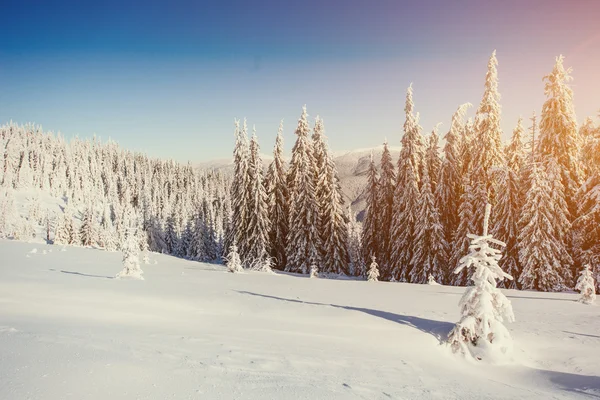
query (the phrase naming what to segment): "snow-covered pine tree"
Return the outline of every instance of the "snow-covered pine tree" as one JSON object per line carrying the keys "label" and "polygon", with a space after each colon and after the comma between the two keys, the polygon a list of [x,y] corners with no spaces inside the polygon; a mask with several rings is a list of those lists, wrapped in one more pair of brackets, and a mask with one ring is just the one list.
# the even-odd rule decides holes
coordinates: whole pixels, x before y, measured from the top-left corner
{"label": "snow-covered pine tree", "polygon": [[412,98],[412,84],[407,91],[405,108],[406,118],[404,125],[404,135],[402,139],[402,149],[399,157],[397,181],[394,196],[394,210],[391,231],[391,245],[392,249],[390,263],[392,269],[391,278],[402,281],[409,281],[410,273],[412,267],[411,263],[415,246],[415,231],[419,206],[419,179],[424,157],[424,146],[418,119],[413,112],[414,106]]}
{"label": "snow-covered pine tree", "polygon": [[596,298],[595,283],[592,272],[589,265],[585,265],[583,269],[580,273],[580,276],[575,287],[575,289],[580,291],[580,297],[578,301],[585,304],[593,304]]}
{"label": "snow-covered pine tree", "polygon": [[[501,108],[499,102],[497,64],[496,51],[494,51],[491,56],[488,62],[485,84],[484,94],[476,113],[475,122],[475,131],[473,141],[473,146],[474,152],[472,161],[472,165],[480,169],[480,173],[474,174],[472,177],[474,183],[482,182],[486,184],[486,188],[493,206],[495,203],[495,186],[497,183],[497,177],[496,170],[504,164],[504,158],[501,140],[502,131],[500,125]],[[485,203],[481,204],[475,204],[476,209],[485,208]],[[476,217],[477,221],[481,221],[483,217]]]}
{"label": "snow-covered pine tree", "polygon": [[324,128],[323,120],[317,116],[313,136],[316,171],[316,196],[319,207],[319,221],[320,243],[321,271],[327,274],[349,274],[348,238],[347,223],[344,207],[344,201],[336,167],[327,145]]}
{"label": "snow-covered pine tree", "polygon": [[441,164],[435,196],[440,212],[440,221],[443,225],[446,239],[448,243],[452,242],[459,223],[459,219],[455,211],[459,208],[460,201],[463,190],[462,148],[463,136],[465,130],[463,120],[467,110],[472,104],[466,103],[458,107],[453,115],[450,129],[445,136],[444,157]]}
{"label": "snow-covered pine tree", "polygon": [[179,239],[177,235],[175,223],[176,223],[174,214],[169,214],[166,221],[164,239],[166,247],[165,248],[168,254],[174,254],[176,248],[178,243]]}
{"label": "snow-covered pine tree", "polygon": [[467,235],[476,231],[473,201],[474,193],[470,181],[469,174],[463,178],[464,189],[460,199],[458,210],[458,219],[459,223],[454,235],[451,248],[449,263],[448,275],[445,280],[447,283],[458,286],[466,286],[468,282],[468,271],[463,269],[457,273],[451,274],[460,264],[460,260],[468,250],[469,246],[469,240]]}
{"label": "snow-covered pine tree", "polygon": [[371,155],[367,176],[365,214],[363,222],[362,237],[361,241],[362,247],[362,256],[366,265],[367,260],[371,260],[372,256],[379,256],[380,233],[378,217],[381,217],[379,198],[378,194],[379,188],[379,181],[377,177],[377,171],[372,152]]}
{"label": "snow-covered pine tree", "polygon": [[269,167],[266,179],[266,183],[268,199],[270,227],[269,244],[269,253],[273,261],[274,267],[278,269],[284,269],[286,265],[286,242],[288,230],[288,219],[289,215],[288,204],[289,200],[288,195],[288,189],[286,179],[285,163],[283,157],[283,121],[281,121],[278,131],[275,147],[273,153],[274,157]]}
{"label": "snow-covered pine tree", "polygon": [[327,160],[329,166],[327,169],[329,176],[327,180],[330,184],[330,189],[323,192],[325,197],[321,199],[323,222],[322,220],[323,233],[322,237],[323,243],[322,267],[325,272],[330,273],[349,275],[350,271],[349,268],[350,260],[348,250],[348,241],[347,220],[344,211],[344,202],[340,183],[332,157],[328,153]]}
{"label": "snow-covered pine tree", "polygon": [[286,248],[287,260],[286,270],[306,274],[313,264],[319,266],[320,262],[318,225],[318,205],[315,195],[315,165],[312,153],[312,144],[310,136],[310,129],[307,118],[306,106],[304,106],[296,131],[297,139],[292,151],[292,157],[288,171],[289,205],[290,214],[289,223],[289,229]]}
{"label": "snow-covered pine tree", "polygon": [[240,259],[235,241],[230,247],[230,251],[226,258],[226,265],[229,272],[234,273],[238,273],[243,272],[243,268]]}
{"label": "snow-covered pine tree", "polygon": [[135,231],[135,228],[127,228],[125,236],[125,242],[122,247],[122,251],[123,255],[122,259],[123,265],[123,270],[116,275],[116,279],[132,279],[145,280],[142,276],[143,272],[141,269],[139,257],[140,251],[138,242]]}
{"label": "snow-covered pine tree", "polygon": [[96,246],[99,240],[99,231],[94,209],[90,203],[85,210],[83,214],[82,220],[82,224],[80,228],[80,235],[81,245],[86,247],[91,246]]}
{"label": "snow-covered pine tree", "polygon": [[[600,171],[595,171],[593,174],[582,186],[579,193],[579,217],[575,220],[573,225],[577,233],[578,242],[577,247],[580,259],[590,266],[596,279],[597,290],[600,291],[600,191]],[[596,155],[600,160],[600,141],[598,144]]]}
{"label": "snow-covered pine tree", "polygon": [[565,258],[566,251],[559,239],[554,225],[555,211],[554,199],[557,194],[551,192],[546,170],[539,167],[535,161],[531,167],[530,181],[520,219],[519,224],[522,228],[519,233],[519,258],[523,268],[519,281],[523,289],[531,289],[543,291],[556,291],[564,289],[566,285],[562,268],[562,263]]}
{"label": "snow-covered pine tree", "polygon": [[12,185],[1,190],[0,193],[0,238],[6,238],[13,237],[15,231],[19,216],[17,209],[16,210],[13,194],[13,190]]}
{"label": "snow-covered pine tree", "polygon": [[456,268],[455,274],[471,267],[476,268],[471,277],[474,284],[466,290],[459,304],[462,314],[461,319],[448,335],[448,342],[454,352],[459,352],[469,357],[490,362],[502,362],[507,360],[511,357],[512,347],[512,339],[503,322],[514,322],[514,316],[511,303],[496,286],[498,280],[509,279],[514,279],[499,267],[498,262],[501,258],[501,251],[491,247],[490,243],[503,247],[504,243],[494,239],[488,233],[488,224],[491,205],[487,204],[485,210],[483,235],[468,234],[470,240],[469,253],[460,260],[460,265]]}
{"label": "snow-covered pine tree", "polygon": [[568,217],[571,222],[577,215],[577,204],[575,194],[581,183],[582,173],[579,161],[579,149],[580,141],[578,137],[577,123],[573,103],[573,92],[567,83],[572,80],[570,68],[566,70],[563,65],[564,58],[561,54],[557,59],[552,72],[544,77],[545,85],[545,93],[547,99],[542,108],[540,124],[539,140],[537,143],[540,156],[553,156],[560,166],[562,183],[564,187],[569,213]]}
{"label": "snow-covered pine tree", "polygon": [[310,273],[309,277],[312,278],[318,278],[319,276],[319,271],[317,266],[313,264],[310,269]]}
{"label": "snow-covered pine tree", "polygon": [[427,148],[425,154],[425,164],[427,164],[429,178],[431,187],[432,193],[436,193],[440,170],[442,161],[440,156],[439,145],[439,139],[438,130],[440,123],[438,123],[433,129],[431,134],[427,140]]}
{"label": "snow-covered pine tree", "polygon": [[367,280],[370,282],[377,282],[380,275],[378,268],[378,265],[376,261],[376,256],[372,256],[371,258],[371,262],[367,275]]}
{"label": "snow-covered pine tree", "polygon": [[[378,183],[377,198],[378,214],[377,225],[379,230],[378,237],[378,250],[376,255],[379,260],[380,268],[380,272],[383,279],[389,276],[390,267],[391,247],[390,239],[392,222],[394,196],[396,180],[396,176],[393,161],[388,146],[387,138],[385,139],[381,156],[380,171],[380,177]],[[363,266],[371,259],[364,259]]]}
{"label": "snow-covered pine tree", "polygon": [[[248,248],[246,255],[246,265],[250,266],[254,269],[266,269],[270,270],[271,261],[268,253],[270,225],[267,197],[263,181],[263,168],[258,141],[255,129],[254,130],[250,145],[250,154],[248,166],[248,171],[249,189],[252,196],[248,211],[247,226],[244,227],[247,233],[246,239]],[[265,268],[268,264],[269,268]]]}
{"label": "snow-covered pine tree", "polygon": [[[520,276],[522,269],[519,257],[518,241],[520,212],[523,205],[522,191],[519,179],[525,160],[522,138],[523,131],[522,118],[519,118],[517,126],[513,132],[512,140],[506,150],[506,156],[507,164],[499,171],[500,177],[497,199],[498,220],[493,231],[494,236],[506,244],[504,256],[499,262],[500,268],[516,278]],[[501,288],[508,284],[508,288],[520,288],[519,282],[515,279],[510,281],[502,281],[498,283]]]}
{"label": "snow-covered pine tree", "polygon": [[349,204],[347,209],[348,231],[348,249],[350,261],[350,273],[354,276],[365,276],[366,273],[365,264],[362,257],[361,238],[362,234],[362,225],[357,221],[356,216],[353,212]]}
{"label": "snow-covered pine tree", "polygon": [[[600,159],[597,152],[600,142],[600,127],[595,127],[592,119],[589,116],[579,130],[579,138],[581,142],[581,163],[583,170],[584,177],[583,182],[590,178],[600,170]],[[579,199],[579,194],[575,196]]]}
{"label": "snow-covered pine tree", "polygon": [[421,182],[422,182],[419,202],[420,204],[415,231],[415,244],[412,262],[413,267],[410,273],[410,281],[413,283],[426,283],[429,276],[433,275],[434,279],[440,281],[444,279],[448,256],[448,246],[444,235],[444,231],[440,221],[439,211],[435,202],[430,182],[428,163],[424,163]]}
{"label": "snow-covered pine tree", "polygon": [[232,211],[232,222],[230,226],[231,231],[229,233],[228,243],[236,242],[239,250],[241,259],[244,260],[245,254],[244,252],[247,248],[245,227],[247,226],[247,221],[249,217],[247,200],[248,178],[249,148],[247,133],[246,121],[244,119],[244,127],[240,131],[239,120],[235,120],[235,137],[236,139],[234,151],[234,168],[233,181],[231,187]]}

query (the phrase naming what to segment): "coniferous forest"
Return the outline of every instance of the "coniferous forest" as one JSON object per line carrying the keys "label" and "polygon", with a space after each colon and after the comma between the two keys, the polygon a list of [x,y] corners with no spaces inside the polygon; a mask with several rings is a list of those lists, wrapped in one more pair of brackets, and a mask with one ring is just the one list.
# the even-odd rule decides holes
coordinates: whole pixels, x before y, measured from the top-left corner
{"label": "coniferous forest", "polygon": [[[498,266],[515,279],[499,282],[508,288],[554,291],[575,289],[578,274],[586,264],[598,283],[600,275],[600,130],[590,117],[578,126],[569,69],[564,68],[562,55],[544,80],[546,99],[537,114],[526,109],[509,136],[500,130],[501,108],[495,51],[488,61],[480,104],[459,104],[454,115],[448,116],[449,130],[443,134],[436,127],[426,130],[419,125],[418,104],[414,105],[412,85],[406,91],[403,132],[398,135],[402,147],[398,160],[394,160],[385,141],[380,161],[371,156],[364,192],[367,204],[364,219],[359,223],[343,195],[334,159],[327,142],[324,120],[317,116],[312,122],[304,106],[294,132],[295,142],[289,159],[284,154],[284,125],[280,124],[270,165],[264,170],[256,131],[250,134],[246,121],[234,121],[233,173],[216,170],[202,170],[172,161],[154,159],[122,149],[113,141],[70,139],[34,126],[10,123],[0,128],[1,164],[0,237],[27,240],[41,231],[48,243],[99,247],[111,251],[122,251],[129,232],[134,232],[140,252],[158,252],[205,262],[235,261],[235,267],[264,271],[277,270],[323,277],[354,276],[364,279],[418,283],[435,282],[448,285],[471,285],[465,268],[454,274],[470,244],[467,235],[480,232],[487,203],[491,204],[490,233],[505,244]],[[65,200],[62,213],[52,212],[44,206],[40,192]],[[17,210],[17,193],[29,193],[26,214]]]}

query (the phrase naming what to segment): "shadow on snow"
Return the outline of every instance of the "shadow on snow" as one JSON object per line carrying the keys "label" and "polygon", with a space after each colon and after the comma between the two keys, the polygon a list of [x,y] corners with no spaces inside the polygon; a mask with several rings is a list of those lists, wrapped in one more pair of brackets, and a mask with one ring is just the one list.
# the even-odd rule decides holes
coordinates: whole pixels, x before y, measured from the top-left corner
{"label": "shadow on snow", "polygon": [[305,301],[285,298],[275,296],[244,291],[237,291],[238,293],[289,302],[321,306],[326,306],[361,312],[380,318],[416,329],[433,336],[441,343],[445,341],[450,330],[454,327],[453,323],[442,321],[432,320],[418,317],[399,314],[378,310],[356,307]]}

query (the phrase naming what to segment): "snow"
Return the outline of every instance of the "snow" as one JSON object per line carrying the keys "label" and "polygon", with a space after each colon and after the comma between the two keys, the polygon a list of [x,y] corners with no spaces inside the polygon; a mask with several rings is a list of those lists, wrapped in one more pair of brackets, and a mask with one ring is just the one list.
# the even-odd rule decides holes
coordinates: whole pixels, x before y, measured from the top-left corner
{"label": "snow", "polygon": [[364,281],[315,279],[289,274],[227,273],[224,266],[204,264],[153,253],[159,264],[144,267],[145,281],[112,279],[121,268],[121,254],[79,247],[67,247],[68,252],[50,251],[51,246],[35,243],[38,253],[31,253],[33,244],[0,240],[0,399],[9,399],[329,399],[587,399],[600,397],[600,308],[577,303],[577,294],[501,290],[511,300],[518,321],[507,326],[514,340],[515,363],[504,367],[466,361],[452,353],[442,342],[459,317],[458,302],[465,288],[381,282],[375,286]]}

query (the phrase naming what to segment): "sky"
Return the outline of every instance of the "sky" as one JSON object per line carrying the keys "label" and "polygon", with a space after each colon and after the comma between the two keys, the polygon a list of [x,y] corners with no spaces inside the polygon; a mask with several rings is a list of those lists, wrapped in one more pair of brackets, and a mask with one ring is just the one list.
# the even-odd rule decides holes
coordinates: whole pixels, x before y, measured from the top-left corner
{"label": "sky", "polygon": [[395,146],[401,141],[406,87],[413,83],[415,107],[426,135],[439,121],[441,134],[447,131],[453,111],[465,101],[477,105],[482,97],[487,61],[493,50],[497,52],[504,136],[507,140],[520,115],[528,118],[535,109],[539,113],[545,97],[542,77],[551,71],[557,55],[565,55],[565,66],[573,67],[575,110],[579,121],[600,111],[600,2],[596,0],[456,1],[347,0],[259,1],[55,1],[3,0],[0,4],[0,122],[37,123],[45,129],[71,136],[111,138],[130,150],[143,151],[152,156],[194,162],[232,157],[234,118],[247,118],[250,127],[255,126],[263,154],[271,152],[280,119],[284,120],[285,147],[290,150],[302,106],[306,104],[312,123],[318,114],[323,118],[331,149],[338,151],[378,146],[386,139]]}

